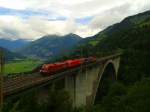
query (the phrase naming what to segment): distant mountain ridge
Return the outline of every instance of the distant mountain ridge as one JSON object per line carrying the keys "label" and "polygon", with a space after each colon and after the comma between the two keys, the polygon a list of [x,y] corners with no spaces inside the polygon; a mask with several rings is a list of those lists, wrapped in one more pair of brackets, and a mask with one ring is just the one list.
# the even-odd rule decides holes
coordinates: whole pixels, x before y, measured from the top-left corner
{"label": "distant mountain ridge", "polygon": [[23,39],[13,40],[8,39],[0,38],[0,47],[2,47],[10,50],[13,51],[22,47],[28,44],[29,42],[30,44],[30,41],[24,40]]}
{"label": "distant mountain ridge", "polygon": [[[150,11],[146,11],[146,12],[141,13],[131,16],[127,17],[122,21],[119,23],[117,23],[108,27],[102,31],[93,36],[86,38],[82,40],[81,44],[86,44],[86,46],[96,46],[98,44],[103,43],[104,39],[105,41],[106,39],[118,34],[122,34],[121,33],[129,30],[139,26],[143,24],[150,24],[149,19],[150,21]],[[107,46],[103,44],[104,45],[100,44],[102,45],[101,47]]]}
{"label": "distant mountain ridge", "polygon": [[[150,26],[150,11],[145,11],[147,12],[140,13],[136,15],[131,16],[126,18],[122,21],[121,22],[108,27],[102,31],[91,37],[85,38],[81,40],[75,50],[75,51],[79,50],[69,56],[72,57],[80,55],[79,53],[82,52],[83,56],[96,56],[100,57],[106,55],[112,54],[112,53],[121,51],[125,49],[132,48],[135,46],[142,49],[142,48],[146,50],[147,49],[149,48],[150,42],[149,38]],[[144,47],[146,48],[143,48]]]}
{"label": "distant mountain ridge", "polygon": [[54,35],[48,35],[44,36],[39,39],[32,42],[23,48],[17,51],[17,53],[19,53],[26,56],[34,57],[44,59],[51,58],[68,52],[82,39],[81,37],[75,34],[69,34],[67,35],[62,36]]}
{"label": "distant mountain ridge", "polygon": [[141,13],[131,16],[127,17],[122,21],[119,23],[113,24],[115,25],[110,26],[97,34],[94,36],[92,37],[96,37],[94,38],[102,36],[106,34],[109,36],[110,36],[115,33],[118,33],[124,30],[132,28],[137,25],[142,23],[150,19],[150,11],[146,11],[146,12]]}
{"label": "distant mountain ridge", "polygon": [[4,57],[6,62],[11,61],[18,60],[26,58],[25,57],[17,53],[12,52],[5,48],[1,47],[0,48],[4,53]]}

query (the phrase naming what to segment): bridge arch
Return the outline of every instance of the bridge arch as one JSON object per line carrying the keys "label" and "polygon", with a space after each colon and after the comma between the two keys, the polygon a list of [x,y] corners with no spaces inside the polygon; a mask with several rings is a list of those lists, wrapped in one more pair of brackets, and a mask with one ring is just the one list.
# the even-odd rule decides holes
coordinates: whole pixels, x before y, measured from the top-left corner
{"label": "bridge arch", "polygon": [[115,66],[115,62],[114,64],[113,60],[110,60],[106,62],[103,67],[102,71],[99,72],[98,76],[99,78],[96,91],[95,92],[94,100],[94,104],[97,104],[102,100],[103,96],[107,95],[109,89],[111,84],[117,79],[117,71],[118,71],[116,67]]}

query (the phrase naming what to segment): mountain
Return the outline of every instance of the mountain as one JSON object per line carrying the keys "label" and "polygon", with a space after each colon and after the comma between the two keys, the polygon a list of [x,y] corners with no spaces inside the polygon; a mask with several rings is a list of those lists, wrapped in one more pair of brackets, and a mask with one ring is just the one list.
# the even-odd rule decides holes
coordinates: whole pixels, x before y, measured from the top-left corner
{"label": "mountain", "polygon": [[[124,20],[119,23],[113,25],[100,32],[94,36],[87,39],[86,39],[85,43],[81,46],[81,45],[76,49],[82,49],[83,55],[87,56],[92,55],[99,57],[106,55],[112,54],[118,51],[122,51],[123,53],[122,57],[121,62],[120,70],[118,75],[123,82],[127,84],[131,84],[139,80],[144,77],[149,77],[150,71],[149,67],[150,59],[150,51],[149,53],[150,47],[150,11],[149,11],[125,18]],[[75,56],[76,54],[77,53],[73,54]]]}
{"label": "mountain", "polygon": [[34,57],[44,59],[51,58],[62,54],[67,53],[79,42],[82,38],[77,35],[73,34],[67,34],[69,35],[62,36],[52,35],[48,35],[44,36],[39,39],[32,42],[30,44],[23,48],[18,51],[18,53],[20,53],[26,56]]}
{"label": "mountain", "polygon": [[[95,106],[96,109],[100,112],[100,111],[107,112],[111,110],[111,112],[117,112],[115,111],[121,112],[122,108],[126,111],[124,112],[128,112],[131,110],[134,112],[138,111],[142,112],[146,112],[150,110],[150,109],[149,105],[146,105],[150,100],[149,94],[147,94],[150,89],[150,82],[150,68],[149,70],[150,59],[150,11],[149,11],[125,18],[122,22],[118,23],[107,28],[101,32],[87,40],[87,41],[81,49],[83,49],[84,55],[95,55],[99,57],[103,55],[113,54],[114,53],[118,50],[122,51],[122,53],[119,71],[117,75],[118,82],[116,83],[119,85],[112,84],[111,89],[110,87],[108,91],[106,96],[102,96],[102,100],[100,101],[98,106]],[[144,109],[140,110],[140,105],[144,105]],[[87,53],[87,49],[93,52]],[[143,96],[146,98],[140,97],[139,99],[139,96]]]}
{"label": "mountain", "polygon": [[[100,49],[107,50],[109,47],[109,50],[120,48],[121,49],[131,48],[132,47],[136,45],[134,44],[142,44],[143,40],[145,43],[146,44],[150,42],[150,41],[148,41],[149,38],[144,36],[147,35],[148,37],[149,33],[145,34],[148,29],[149,29],[150,23],[150,11],[148,11],[143,13],[142,13],[132,16],[126,18],[120,23],[118,23],[114,25],[109,27],[103,31],[94,36],[95,39],[100,41],[95,46],[95,47],[99,47]],[[146,41],[147,39],[147,43]]]}
{"label": "mountain", "polygon": [[0,41],[0,46],[2,47],[10,50],[13,51],[22,47],[28,44],[30,41],[25,40],[21,39],[15,40],[10,40],[1,38]]}
{"label": "mountain", "polygon": [[[81,45],[85,47],[81,47],[83,48],[87,48],[88,47],[96,49],[98,48],[98,50],[103,50],[101,51],[107,50],[108,47],[110,50],[118,48],[119,50],[119,48],[123,49],[128,47],[138,40],[137,38],[133,36],[134,37],[128,37],[128,33],[129,34],[132,32],[130,31],[134,31],[134,33],[139,33],[135,31],[143,28],[143,26],[147,26],[148,27],[150,23],[150,11],[149,11],[125,18],[124,20],[119,23],[113,24],[115,25],[110,26],[97,34],[91,37],[83,39]],[[140,29],[137,29],[138,28]]]}
{"label": "mountain", "polygon": [[12,52],[5,48],[1,47],[0,46],[0,51],[1,49],[4,53],[5,60],[6,62],[16,60],[24,59],[25,57],[19,54]]}
{"label": "mountain", "polygon": [[[91,108],[89,108],[95,112],[121,112],[123,108],[124,112],[126,112],[132,111],[133,112],[146,112],[150,110],[149,103],[150,105],[150,98],[148,93],[150,93],[150,71],[149,67],[150,61],[150,11],[147,11],[142,13],[125,18],[124,20],[119,23],[112,25],[95,35],[91,37],[82,40],[76,49],[79,52],[74,52],[74,54],[71,54],[67,57],[58,60],[68,59],[73,58],[77,58],[77,56],[81,56],[79,53],[81,53],[82,51],[82,57],[95,56],[98,58],[105,56],[111,55],[120,52],[122,52],[119,70],[117,74],[117,79],[114,83],[110,83],[110,88],[108,88],[108,86],[109,82],[104,84],[105,80],[103,79],[101,83],[103,83],[102,86],[101,93],[106,93],[103,95],[101,95],[101,99],[98,102],[98,104],[96,104]],[[144,109],[139,106],[144,106]],[[106,71],[109,72],[111,71]]]}

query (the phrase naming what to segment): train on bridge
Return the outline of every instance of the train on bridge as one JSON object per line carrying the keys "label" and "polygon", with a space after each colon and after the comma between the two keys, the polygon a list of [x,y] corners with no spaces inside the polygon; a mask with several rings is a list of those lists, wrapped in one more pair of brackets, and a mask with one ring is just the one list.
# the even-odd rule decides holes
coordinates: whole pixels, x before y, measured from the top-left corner
{"label": "train on bridge", "polygon": [[97,59],[94,57],[90,57],[86,58],[83,58],[71,60],[67,60],[62,62],[58,62],[53,64],[45,64],[41,67],[40,72],[42,75],[46,76],[53,75],[54,74],[65,70],[74,68],[82,65],[85,64],[91,63],[96,61]]}

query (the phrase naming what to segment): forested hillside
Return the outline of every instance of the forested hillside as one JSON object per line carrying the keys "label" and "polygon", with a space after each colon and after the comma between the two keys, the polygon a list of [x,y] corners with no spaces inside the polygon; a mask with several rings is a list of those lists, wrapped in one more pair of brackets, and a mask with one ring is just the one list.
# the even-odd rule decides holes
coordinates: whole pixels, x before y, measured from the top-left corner
{"label": "forested hillside", "polygon": [[73,34],[70,34],[62,36],[54,35],[48,35],[44,36],[39,39],[32,42],[28,45],[23,48],[22,48],[17,52],[19,53],[26,56],[31,57],[43,59],[49,59],[60,55],[67,54],[68,54],[71,49],[79,42],[82,38],[77,35]]}
{"label": "forested hillside", "polygon": [[[92,109],[91,111],[94,112],[146,112],[150,111],[149,104],[150,106],[150,82],[149,84],[150,76],[150,71],[149,67],[150,61],[150,51],[149,53],[150,45],[150,11],[148,11],[134,16],[128,17],[121,22],[111,26],[107,28],[103,31],[94,36],[87,39],[83,40],[80,44],[76,49],[74,54],[71,54],[71,57],[90,56],[95,56],[100,57],[112,54],[119,52],[122,52],[120,67],[118,75],[118,80],[116,83],[112,84],[109,90],[105,96],[102,96],[102,99],[99,104],[95,105]],[[81,112],[84,112],[84,109],[81,109]],[[66,57],[63,58],[67,58],[67,55]]]}
{"label": "forested hillside", "polygon": [[149,53],[150,45],[150,11],[143,13],[133,16],[127,18],[120,23],[114,25],[101,32],[88,40],[86,44],[84,44],[81,48],[81,46],[77,49],[82,49],[84,53],[82,54],[87,55],[94,55],[100,56],[107,55],[113,53],[117,51],[122,51],[123,53],[122,57],[121,58],[121,63],[119,72],[118,77],[118,83],[112,85],[112,86],[106,96],[104,96],[100,104],[95,106],[94,107],[93,111],[96,112],[146,112],[150,111],[150,109],[148,105],[150,105],[150,85],[149,81],[150,75],[150,71],[149,67],[150,61],[150,51]]}
{"label": "forested hillside", "polygon": [[[147,76],[150,72],[148,68],[149,62],[150,64],[150,59],[148,58],[150,55],[149,51],[150,47],[150,11],[141,14],[130,17],[127,18],[120,23],[110,27],[102,32],[94,36],[94,39],[90,40],[83,48],[81,47],[84,51],[82,51],[88,54],[88,52],[87,48],[90,49],[94,49],[92,53],[89,53],[89,55],[92,54],[96,54],[94,55],[100,56],[103,54],[105,54],[117,51],[117,50],[121,50],[123,51],[122,64],[120,72],[120,76],[124,76],[123,80],[126,80],[127,83],[137,81],[138,78],[145,77],[142,75],[147,74]],[[128,27],[122,25],[126,23],[127,24],[128,22]],[[130,75],[133,71],[136,75]],[[126,79],[129,74],[130,76],[130,79]],[[95,44],[92,43],[96,42],[95,43]],[[130,26],[129,24],[130,22]]]}

